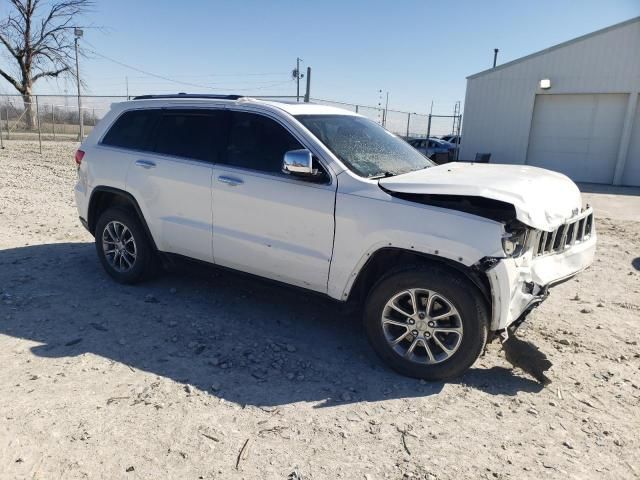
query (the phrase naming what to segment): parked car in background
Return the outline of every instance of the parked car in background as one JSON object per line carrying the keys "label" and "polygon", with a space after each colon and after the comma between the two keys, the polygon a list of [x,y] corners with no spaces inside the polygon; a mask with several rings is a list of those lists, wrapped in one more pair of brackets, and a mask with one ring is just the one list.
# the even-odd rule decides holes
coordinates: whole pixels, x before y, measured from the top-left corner
{"label": "parked car in background", "polygon": [[[439,166],[373,121],[347,110],[305,103],[288,104],[234,96],[172,95],[139,97],[133,101],[117,103],[85,139],[75,155],[78,171],[75,198],[81,222],[95,238],[96,253],[106,272],[118,282],[132,284],[153,273],[156,261],[187,257],[311,290],[336,300],[363,306],[365,330],[374,349],[387,364],[406,375],[434,381],[463,374],[482,352],[488,339],[509,328],[512,332],[547,295],[549,288],[584,270],[593,261],[596,239],[592,208],[584,208],[578,187],[565,175],[529,166],[461,163]],[[548,317],[550,331],[559,324]]]}
{"label": "parked car in background", "polygon": [[456,145],[437,138],[431,138],[427,139],[412,139],[408,141],[409,144],[426,156],[438,164],[447,163],[454,159]]}
{"label": "parked car in background", "polygon": [[450,135],[446,135],[441,137],[441,140],[451,143],[457,146],[459,146],[459,145],[461,141],[461,136],[459,135],[452,134]]}

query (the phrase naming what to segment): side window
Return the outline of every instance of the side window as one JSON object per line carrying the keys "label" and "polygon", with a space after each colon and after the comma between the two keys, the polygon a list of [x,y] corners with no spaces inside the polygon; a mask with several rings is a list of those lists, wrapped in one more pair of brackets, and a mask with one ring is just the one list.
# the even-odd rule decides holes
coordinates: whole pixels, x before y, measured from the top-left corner
{"label": "side window", "polygon": [[229,141],[226,154],[226,164],[266,172],[277,173],[281,172],[284,153],[290,150],[300,149],[304,147],[282,126],[269,118],[256,114],[241,112],[231,112]]}
{"label": "side window", "polygon": [[192,159],[214,162],[218,161],[223,145],[225,133],[225,112],[221,111],[191,110],[165,110],[159,120],[153,134],[154,142],[154,152]]}
{"label": "side window", "polygon": [[124,113],[116,120],[104,137],[101,143],[105,145],[142,150],[147,149],[148,139],[149,133],[157,116],[158,110],[133,110]]}

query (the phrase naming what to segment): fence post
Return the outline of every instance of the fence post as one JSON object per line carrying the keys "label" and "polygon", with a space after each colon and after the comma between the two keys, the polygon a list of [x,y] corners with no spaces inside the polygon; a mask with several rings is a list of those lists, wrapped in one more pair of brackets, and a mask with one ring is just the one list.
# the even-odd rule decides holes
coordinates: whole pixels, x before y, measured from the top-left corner
{"label": "fence post", "polygon": [[3,138],[1,124],[0,126],[0,149],[4,149],[4,143]]}
{"label": "fence post", "polygon": [[8,105],[5,110],[6,114],[6,122],[7,138],[9,141],[10,137],[10,133],[9,120]]}
{"label": "fence post", "polygon": [[40,154],[42,154],[42,150],[41,131],[41,126],[39,114],[39,106],[38,97],[36,94],[35,98],[36,102],[36,115],[38,131],[38,137]]}
{"label": "fence post", "polygon": [[359,113],[359,107],[356,103],[355,108],[355,113]]}
{"label": "fence post", "polygon": [[55,123],[55,105],[53,104],[51,105],[52,111],[52,128],[53,138],[54,142],[56,140]]}
{"label": "fence post", "polygon": [[458,141],[456,150],[455,161],[459,161],[459,155],[461,143],[461,135],[460,137],[461,132],[462,114],[459,114],[458,121],[457,129]]}
{"label": "fence post", "polygon": [[410,124],[411,114],[410,111],[407,115],[407,122],[406,133],[406,137],[408,140],[410,133]]}

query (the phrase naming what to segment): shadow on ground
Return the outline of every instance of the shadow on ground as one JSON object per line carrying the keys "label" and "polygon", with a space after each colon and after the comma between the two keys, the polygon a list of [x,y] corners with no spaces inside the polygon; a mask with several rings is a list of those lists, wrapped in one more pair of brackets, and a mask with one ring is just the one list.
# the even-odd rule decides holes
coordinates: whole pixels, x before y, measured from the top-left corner
{"label": "shadow on ground", "polygon": [[[206,268],[181,268],[139,286],[120,286],[105,275],[96,258],[93,245],[88,243],[60,243],[17,248],[0,251],[0,333],[42,343],[32,348],[34,354],[43,357],[58,358],[90,353],[196,387],[232,402],[260,406],[271,406],[301,401],[318,402],[319,406],[356,401],[368,401],[432,395],[442,391],[443,383],[423,383],[397,375],[384,367],[367,344],[357,316],[346,314],[340,305],[322,297],[238,274]],[[456,382],[493,394],[514,395],[519,391],[538,392],[542,387],[534,381],[514,375],[509,369],[494,367],[489,369],[474,368]]]}

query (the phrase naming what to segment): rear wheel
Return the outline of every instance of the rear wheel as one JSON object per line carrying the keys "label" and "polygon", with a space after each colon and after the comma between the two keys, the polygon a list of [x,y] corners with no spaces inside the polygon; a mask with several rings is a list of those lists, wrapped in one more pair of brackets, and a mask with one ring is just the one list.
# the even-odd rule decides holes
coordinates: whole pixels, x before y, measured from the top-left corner
{"label": "rear wheel", "polygon": [[95,233],[95,245],[100,260],[107,273],[117,281],[121,283],[129,284],[138,282],[151,272],[154,255],[144,230],[137,216],[130,211],[119,207],[114,207],[105,211],[97,221]]}
{"label": "rear wheel", "polygon": [[365,326],[370,341],[378,355],[391,367],[404,375],[429,380],[440,380],[459,376],[469,368],[481,353],[486,342],[488,330],[488,314],[486,305],[476,287],[462,275],[457,272],[441,268],[430,268],[424,267],[396,272],[382,278],[371,290],[365,308]]}

